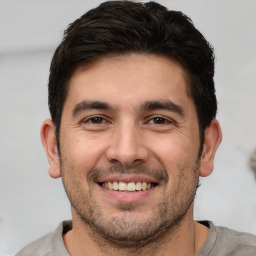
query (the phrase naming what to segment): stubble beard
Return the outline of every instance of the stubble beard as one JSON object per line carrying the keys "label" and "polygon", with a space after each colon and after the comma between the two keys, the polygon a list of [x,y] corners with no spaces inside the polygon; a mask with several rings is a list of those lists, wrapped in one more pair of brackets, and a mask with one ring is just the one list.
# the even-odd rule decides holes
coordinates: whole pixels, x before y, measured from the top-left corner
{"label": "stubble beard", "polygon": [[[80,182],[71,176],[74,171],[72,167],[65,166],[61,160],[61,167],[64,187],[68,197],[76,213],[87,228],[90,235],[94,240],[100,243],[101,238],[106,242],[118,248],[141,248],[152,242],[154,243],[158,242],[168,235],[171,235],[179,226],[189,210],[192,206],[198,185],[198,176],[199,162],[197,161],[192,169],[185,166],[180,166],[179,169],[180,180],[186,181],[181,183],[177,191],[167,191],[168,176],[165,170],[161,169],[148,171],[148,169],[142,166],[124,170],[122,167],[117,167],[106,170],[94,169],[89,172],[87,177],[89,186],[88,194],[82,194],[83,189],[79,186]],[[93,181],[96,177],[109,173],[139,173],[148,174],[160,180],[160,184],[164,187],[162,200],[152,205],[151,213],[144,219],[139,220],[131,216],[136,209],[136,204],[132,203],[127,203],[119,204],[119,209],[120,215],[112,217],[107,217],[101,206],[94,198],[93,193]],[[192,171],[191,176],[188,180],[187,173]]]}

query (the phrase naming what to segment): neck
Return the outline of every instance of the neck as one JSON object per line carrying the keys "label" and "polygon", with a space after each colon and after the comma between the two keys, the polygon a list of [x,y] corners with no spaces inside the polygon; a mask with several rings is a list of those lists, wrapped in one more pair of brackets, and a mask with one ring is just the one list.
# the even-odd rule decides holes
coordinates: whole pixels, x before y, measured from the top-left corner
{"label": "neck", "polygon": [[165,233],[139,246],[137,242],[134,246],[122,246],[119,242],[119,245],[108,240],[103,237],[91,227],[86,224],[77,216],[73,213],[73,229],[64,236],[64,243],[70,255],[82,256],[93,256],[91,255],[106,256],[110,255],[113,256],[131,256],[140,254],[149,256],[154,255],[165,256],[194,256],[203,246],[207,238],[209,230],[204,226],[193,221],[193,214],[191,209],[180,223],[175,226],[172,230],[165,231]]}

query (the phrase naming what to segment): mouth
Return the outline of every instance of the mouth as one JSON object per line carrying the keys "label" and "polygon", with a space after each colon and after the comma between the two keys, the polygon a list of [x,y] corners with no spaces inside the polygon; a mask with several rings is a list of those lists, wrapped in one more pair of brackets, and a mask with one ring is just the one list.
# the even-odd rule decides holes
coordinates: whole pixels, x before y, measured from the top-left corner
{"label": "mouth", "polygon": [[104,194],[100,194],[106,196],[106,201],[111,200],[111,202],[127,203],[146,202],[143,200],[150,200],[157,190],[161,182],[154,178],[147,175],[139,174],[111,174],[104,177],[99,178],[96,183],[100,189],[100,191]]}
{"label": "mouth", "polygon": [[134,192],[145,191],[150,189],[158,185],[157,183],[143,181],[135,182],[129,182],[115,181],[111,182],[109,181],[107,182],[102,182],[98,183],[100,186],[106,189],[114,191],[127,192]]}

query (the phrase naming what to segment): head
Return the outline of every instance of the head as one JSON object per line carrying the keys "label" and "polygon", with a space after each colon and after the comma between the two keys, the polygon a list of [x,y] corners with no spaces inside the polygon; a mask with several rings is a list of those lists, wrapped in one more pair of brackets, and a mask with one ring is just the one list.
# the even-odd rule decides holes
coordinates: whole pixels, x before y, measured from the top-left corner
{"label": "head", "polygon": [[204,137],[204,132],[216,115],[217,107],[214,84],[214,57],[212,48],[199,31],[194,26],[191,20],[181,12],[168,10],[159,4],[153,2],[145,3],[137,3],[129,1],[110,1],[101,4],[100,6],[88,12],[71,24],[65,32],[63,40],[57,49],[53,57],[50,70],[49,85],[49,107],[52,119],[56,128],[56,135],[58,141],[64,103],[69,91],[70,79],[78,67],[89,65],[104,56],[113,55],[121,55],[129,53],[149,53],[167,57],[175,60],[180,63],[186,72],[187,88],[188,95],[193,99],[196,109],[200,132],[201,148],[202,148]]}
{"label": "head", "polygon": [[198,183],[199,175],[206,176],[212,172],[214,155],[221,139],[219,124],[215,119],[216,111],[216,100],[213,80],[214,68],[214,61],[212,49],[202,35],[193,25],[190,19],[180,12],[169,11],[164,7],[153,2],[144,4],[127,1],[110,1],[102,4],[97,8],[90,11],[69,26],[62,42],[55,52],[51,66],[49,82],[49,103],[52,120],[48,120],[43,124],[41,134],[50,164],[50,175],[55,178],[62,177],[65,188],[72,205],[72,210],[74,230],[79,230],[78,223],[86,225],[86,229],[117,246],[143,246],[172,231],[184,221],[193,219],[193,202]]}

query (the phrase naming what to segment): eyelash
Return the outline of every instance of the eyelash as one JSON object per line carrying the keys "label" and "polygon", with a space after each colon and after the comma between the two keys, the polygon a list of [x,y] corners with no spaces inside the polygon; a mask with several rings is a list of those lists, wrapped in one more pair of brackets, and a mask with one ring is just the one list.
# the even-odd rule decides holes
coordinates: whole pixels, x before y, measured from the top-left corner
{"label": "eyelash", "polygon": [[[164,117],[160,116],[155,116],[157,117],[153,117],[149,119],[148,123],[151,123],[152,120],[153,122],[152,124],[159,124],[159,125],[170,124],[174,122]],[[155,123],[154,121],[155,121],[157,122]]]}
{"label": "eyelash", "polygon": [[[166,125],[174,123],[174,121],[161,116],[157,116],[149,118],[147,122],[146,123],[154,125]],[[106,118],[99,116],[94,116],[89,118],[88,118],[84,120],[83,119],[83,123],[89,123],[93,125],[101,124],[105,124],[109,122],[106,119]]]}
{"label": "eyelash", "polygon": [[[84,120],[83,119],[83,123],[99,124],[107,123],[107,121],[104,117],[98,116],[95,116],[88,118]],[[101,122],[98,121],[100,120]],[[97,122],[94,122],[95,121]]]}

